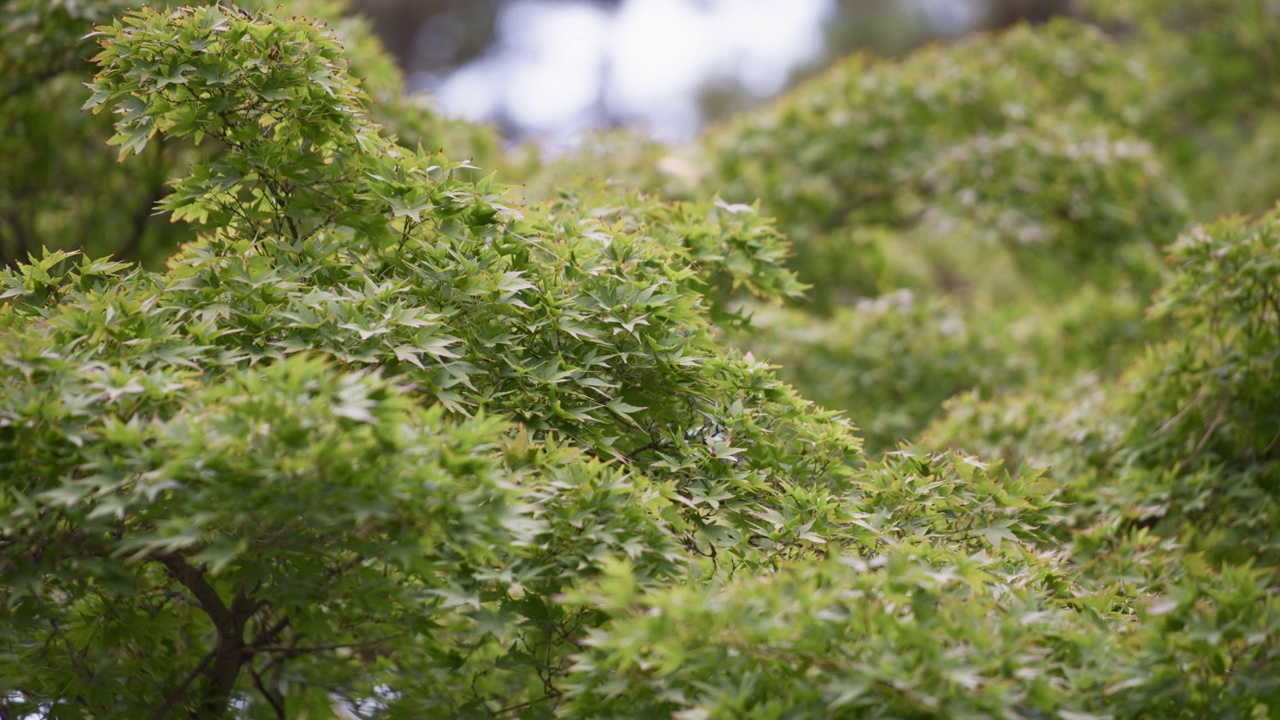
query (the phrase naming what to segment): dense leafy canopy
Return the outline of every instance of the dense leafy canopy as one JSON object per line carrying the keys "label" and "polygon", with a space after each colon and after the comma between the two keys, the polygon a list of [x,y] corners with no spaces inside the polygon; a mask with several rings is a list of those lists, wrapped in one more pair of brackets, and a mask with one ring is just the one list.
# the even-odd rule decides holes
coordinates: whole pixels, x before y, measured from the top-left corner
{"label": "dense leafy canopy", "polygon": [[[18,3],[5,6],[0,45],[15,162],[3,168],[7,258],[44,246],[0,275],[0,717],[371,717],[762,718],[1263,718],[1280,710],[1280,211],[1190,226],[1197,214],[1230,208],[1221,183],[1203,176],[1265,146],[1280,117],[1266,76],[1243,71],[1231,49],[1184,32],[1204,12],[1264,60],[1280,37],[1255,0],[1215,15],[1216,0],[1098,15],[1104,26],[1067,20],[925,51],[896,64],[854,57],[773,105],[709,131],[695,147],[671,151],[620,133],[547,164],[530,154],[502,162],[490,132],[443,119],[399,93],[398,77],[356,20],[326,26],[327,5],[127,9],[125,2]],[[1250,101],[1182,108],[1208,77],[1245,84]],[[1269,175],[1259,174],[1249,196],[1274,199]],[[72,61],[97,42],[95,76]],[[157,272],[107,257],[107,249],[166,268]],[[500,166],[495,178],[440,150]]]}

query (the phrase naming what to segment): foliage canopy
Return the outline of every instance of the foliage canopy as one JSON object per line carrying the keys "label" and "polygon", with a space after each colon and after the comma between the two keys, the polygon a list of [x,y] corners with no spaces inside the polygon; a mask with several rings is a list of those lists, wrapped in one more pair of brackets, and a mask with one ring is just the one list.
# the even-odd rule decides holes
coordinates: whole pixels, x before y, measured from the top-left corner
{"label": "foliage canopy", "polygon": [[[4,9],[5,100],[20,168],[42,168],[24,193],[6,168],[7,253],[45,246],[0,275],[0,717],[295,717],[762,718],[1261,718],[1280,714],[1280,212],[1180,228],[1221,196],[1199,173],[1252,151],[1275,117],[1271,97],[1220,46],[1184,37],[1185,14],[1144,5],[1112,27],[1067,20],[926,51],[897,64],[854,57],[772,106],[709,131],[694,148],[672,152],[620,135],[552,163],[510,161],[518,192],[439,148],[502,165],[491,136],[400,98],[398,78],[356,21],[325,25],[331,6],[127,8],[116,2],[18,3]],[[1255,102],[1173,116],[1169,100],[1188,89],[1152,57],[1255,83]],[[70,63],[93,22],[97,72],[82,93]],[[1229,125],[1258,129],[1206,161]],[[99,248],[161,261],[163,271],[109,258]],[[593,177],[603,154],[617,182]],[[62,113],[71,97],[94,114]]]}

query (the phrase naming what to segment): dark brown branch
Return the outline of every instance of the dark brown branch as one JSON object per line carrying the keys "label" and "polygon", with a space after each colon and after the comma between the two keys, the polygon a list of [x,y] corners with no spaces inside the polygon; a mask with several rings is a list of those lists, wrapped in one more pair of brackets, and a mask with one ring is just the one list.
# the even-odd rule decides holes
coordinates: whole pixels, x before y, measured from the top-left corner
{"label": "dark brown branch", "polygon": [[268,644],[276,639],[279,635],[291,623],[287,616],[281,618],[271,626],[263,629],[254,639],[251,643],[251,647],[254,651],[258,651]]}
{"label": "dark brown branch", "polygon": [[174,553],[166,553],[155,558],[168,569],[171,576],[187,589],[191,593],[219,631],[234,627],[235,619],[231,612],[215,589],[209,584],[202,571],[189,564],[184,556]]}
{"label": "dark brown branch", "polygon": [[208,581],[203,571],[191,565],[184,556],[176,553],[166,553],[154,558],[165,566],[173,578],[189,591],[212,622],[216,630],[217,640],[211,654],[212,664],[202,672],[209,682],[198,710],[194,711],[193,717],[214,719],[224,717],[242,666],[253,657],[244,640],[244,628],[249,618],[261,608],[261,604],[249,598],[242,588],[228,607],[216,590]]}

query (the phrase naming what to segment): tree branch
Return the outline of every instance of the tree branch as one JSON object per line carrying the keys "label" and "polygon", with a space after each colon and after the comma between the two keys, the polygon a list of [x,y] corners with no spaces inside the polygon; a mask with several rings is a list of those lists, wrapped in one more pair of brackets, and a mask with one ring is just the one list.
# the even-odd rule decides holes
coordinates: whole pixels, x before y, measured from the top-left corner
{"label": "tree branch", "polygon": [[286,715],[283,700],[267,688],[260,675],[250,663],[249,668],[255,686],[271,707],[279,720],[286,720]]}
{"label": "tree branch", "polygon": [[173,552],[155,556],[156,560],[163,564],[169,571],[170,575],[191,593],[219,631],[220,638],[223,629],[230,629],[235,627],[235,618],[216,590],[209,584],[202,571],[189,564],[184,556]]}
{"label": "tree branch", "polygon": [[209,583],[203,571],[191,565],[183,555],[175,553],[165,553],[154,557],[169,570],[170,575],[189,591],[214,624],[218,639],[211,653],[212,665],[201,670],[209,682],[198,710],[193,712],[193,717],[214,719],[224,717],[242,666],[254,655],[244,641],[244,628],[249,618],[261,608],[261,604],[249,598],[242,587],[229,607],[222,599],[215,588]]}

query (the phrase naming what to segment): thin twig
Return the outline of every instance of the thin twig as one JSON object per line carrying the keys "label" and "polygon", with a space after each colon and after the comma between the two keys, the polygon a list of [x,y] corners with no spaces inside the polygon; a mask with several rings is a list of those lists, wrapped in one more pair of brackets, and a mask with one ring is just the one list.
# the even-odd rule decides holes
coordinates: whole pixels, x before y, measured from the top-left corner
{"label": "thin twig", "polygon": [[250,662],[249,667],[250,673],[256,688],[271,706],[277,717],[281,720],[286,720],[286,716],[283,701],[268,690],[262,680],[260,675]]}

